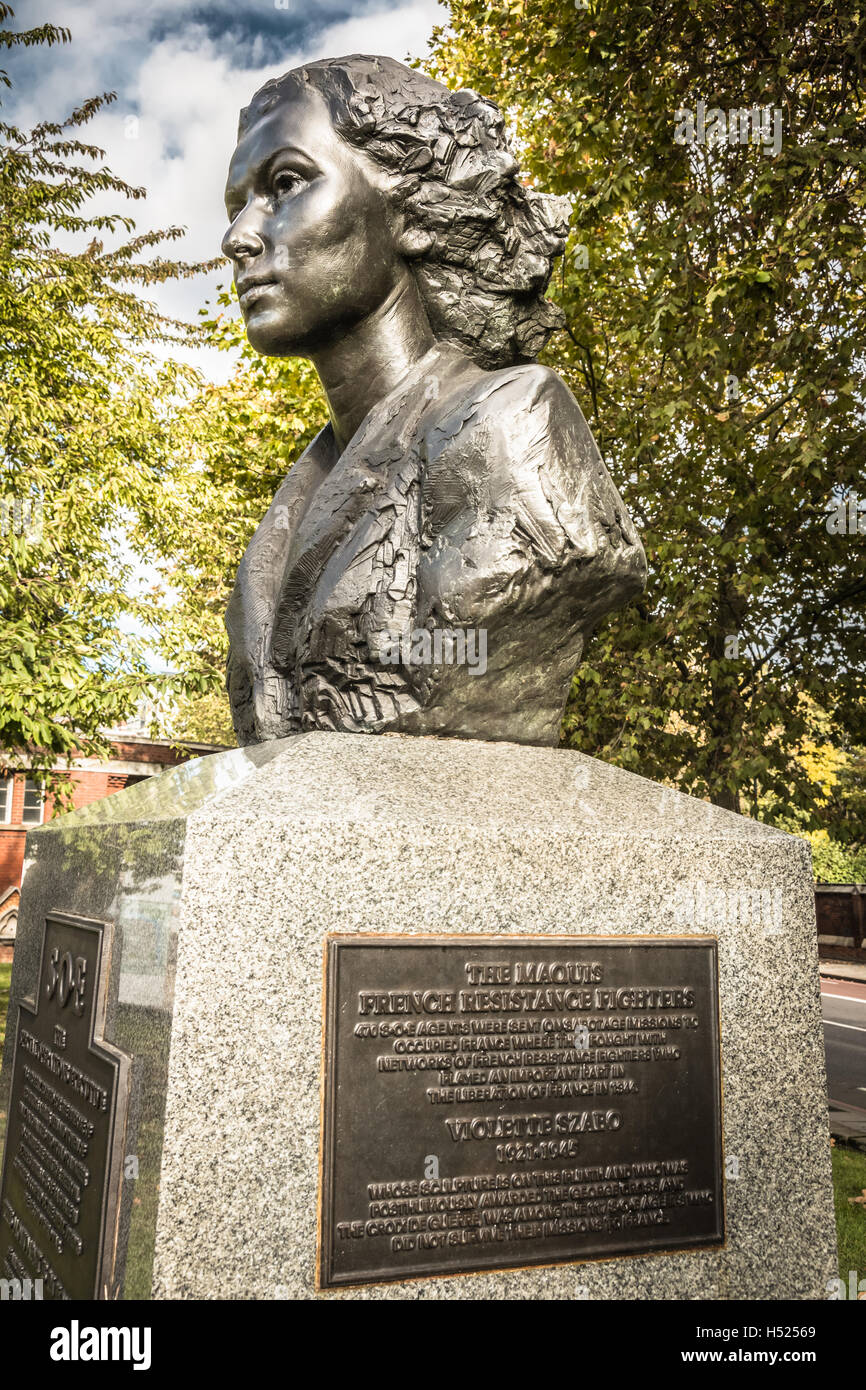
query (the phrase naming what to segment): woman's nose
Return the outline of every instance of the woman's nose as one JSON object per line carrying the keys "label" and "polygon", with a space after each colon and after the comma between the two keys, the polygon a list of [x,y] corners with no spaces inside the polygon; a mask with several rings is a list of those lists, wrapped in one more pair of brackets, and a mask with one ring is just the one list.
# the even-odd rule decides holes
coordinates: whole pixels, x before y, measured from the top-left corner
{"label": "woman's nose", "polygon": [[222,241],[222,250],[224,255],[234,261],[241,261],[260,255],[264,249],[263,240],[253,225],[245,210],[238,215],[227,231]]}

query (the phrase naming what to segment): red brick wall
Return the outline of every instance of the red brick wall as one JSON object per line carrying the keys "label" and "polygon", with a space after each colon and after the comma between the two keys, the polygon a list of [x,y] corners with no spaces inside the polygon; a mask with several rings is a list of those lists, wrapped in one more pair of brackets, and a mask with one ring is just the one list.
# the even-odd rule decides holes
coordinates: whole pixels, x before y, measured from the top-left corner
{"label": "red brick wall", "polygon": [[10,823],[14,824],[21,821],[23,810],[25,780],[24,776],[16,776],[14,779],[12,795],[12,806],[10,818]]}
{"label": "red brick wall", "polygon": [[[866,954],[866,906],[863,892],[854,892],[852,884],[850,891],[830,890],[820,885],[816,891],[816,911],[819,940],[819,950],[824,950],[829,955],[843,947]],[[835,937],[844,939],[839,942],[821,942],[821,937]]]}
{"label": "red brick wall", "polygon": [[[161,766],[176,766],[198,755],[196,751],[179,750],[163,744],[144,744],[132,742],[111,741],[115,758],[122,761],[133,761],[159,764]],[[204,750],[209,745],[199,745]]]}
{"label": "red brick wall", "polygon": [[14,829],[0,825],[0,897],[10,886],[19,886],[23,861],[26,830]]}
{"label": "red brick wall", "polygon": [[[11,822],[5,825],[0,824],[0,897],[8,887],[20,885],[27,827],[20,824],[23,810],[25,775],[16,774],[13,788]],[[122,773],[111,773],[109,762],[104,769],[78,769],[70,771],[70,777],[73,782],[73,808],[78,809],[126,787],[128,783],[138,781],[139,777]],[[54,817],[53,803],[49,791],[42,816],[46,822]],[[137,752],[133,744],[129,751]],[[136,761],[146,761],[138,757]]]}
{"label": "red brick wall", "polygon": [[[81,770],[70,773],[74,781],[73,796],[73,807],[77,809],[104,798],[112,791],[122,789],[126,782],[126,777],[112,779],[107,770]],[[112,780],[120,784],[109,787]]]}
{"label": "red brick wall", "polygon": [[[134,763],[152,765],[154,774],[164,767],[173,767],[205,752],[214,751],[212,745],[193,745],[186,749],[178,749],[157,743],[112,740],[113,758],[100,767],[73,769],[69,775],[73,783],[72,808],[77,810],[142,780],[142,775],[116,771],[117,764]],[[0,824],[0,897],[8,887],[20,885],[27,827],[22,826],[25,774],[15,774],[13,787],[11,817],[9,824]],[[53,804],[49,791],[42,818],[47,821],[54,816]]]}

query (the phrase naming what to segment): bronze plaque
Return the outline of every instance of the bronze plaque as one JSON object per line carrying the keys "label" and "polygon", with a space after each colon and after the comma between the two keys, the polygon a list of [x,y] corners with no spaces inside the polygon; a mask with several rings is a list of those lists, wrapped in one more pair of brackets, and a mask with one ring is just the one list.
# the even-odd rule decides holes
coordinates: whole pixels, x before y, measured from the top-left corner
{"label": "bronze plaque", "polygon": [[326,946],[326,1018],[319,1284],[325,1287],[716,1245],[724,1240],[716,940],[710,938],[396,937],[329,937]]}
{"label": "bronze plaque", "polygon": [[107,959],[106,924],[55,914],[45,919],[37,998],[22,1000],[18,1015],[0,1206],[0,1278],[21,1281],[24,1297],[89,1300],[115,1297],[112,1268],[116,1235],[116,1214],[128,1087],[128,1058],[102,1041]]}

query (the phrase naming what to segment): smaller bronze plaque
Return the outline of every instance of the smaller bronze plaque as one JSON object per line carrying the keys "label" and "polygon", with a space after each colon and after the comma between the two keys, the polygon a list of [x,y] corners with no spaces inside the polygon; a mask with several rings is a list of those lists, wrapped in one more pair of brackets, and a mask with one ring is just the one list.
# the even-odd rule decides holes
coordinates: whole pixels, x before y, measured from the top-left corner
{"label": "smaller bronze plaque", "polygon": [[325,1054],[319,1285],[326,1287],[710,1246],[724,1240],[717,952],[714,938],[426,937],[330,937],[326,945]]}
{"label": "smaller bronze plaque", "polygon": [[107,965],[106,924],[54,913],[46,919],[36,997],[22,1000],[18,1015],[0,1205],[0,1278],[21,1281],[26,1298],[39,1280],[44,1300],[113,1298],[113,1263],[121,1149],[125,1127],[129,1058],[102,1040]]}

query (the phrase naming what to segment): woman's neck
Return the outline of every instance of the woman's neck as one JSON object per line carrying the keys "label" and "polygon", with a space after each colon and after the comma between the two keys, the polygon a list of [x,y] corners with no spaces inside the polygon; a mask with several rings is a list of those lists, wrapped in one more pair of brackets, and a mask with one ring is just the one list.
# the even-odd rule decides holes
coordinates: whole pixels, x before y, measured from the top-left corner
{"label": "woman's neck", "polygon": [[333,344],[313,355],[313,361],[324,387],[338,450],[342,452],[372,407],[393,389],[420,359],[433,347],[435,340],[413,275],[410,270],[379,308]]}

